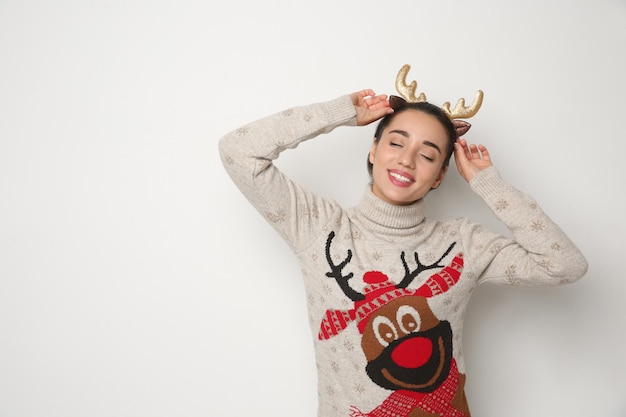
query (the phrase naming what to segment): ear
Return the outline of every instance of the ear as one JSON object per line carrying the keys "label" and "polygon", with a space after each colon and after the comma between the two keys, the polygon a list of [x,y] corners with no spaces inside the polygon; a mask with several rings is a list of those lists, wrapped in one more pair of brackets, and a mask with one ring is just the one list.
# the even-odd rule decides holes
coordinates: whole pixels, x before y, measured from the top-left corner
{"label": "ear", "polygon": [[471,124],[465,121],[454,119],[456,120],[452,120],[452,122],[456,131],[457,135],[457,137],[460,137],[466,133],[470,129],[471,125]]}
{"label": "ear", "polygon": [[407,105],[407,101],[404,98],[393,95],[389,95],[389,104],[392,109],[397,110]]}
{"label": "ear", "polygon": [[375,156],[377,148],[379,141],[376,140],[376,138],[374,138],[373,142],[370,149],[369,156],[369,161],[372,165],[374,162]]}
{"label": "ear", "polygon": [[442,168],[439,174],[439,175],[433,184],[431,188],[431,189],[435,189],[439,187],[439,186],[443,180],[448,169],[449,165],[445,166],[447,167]]}

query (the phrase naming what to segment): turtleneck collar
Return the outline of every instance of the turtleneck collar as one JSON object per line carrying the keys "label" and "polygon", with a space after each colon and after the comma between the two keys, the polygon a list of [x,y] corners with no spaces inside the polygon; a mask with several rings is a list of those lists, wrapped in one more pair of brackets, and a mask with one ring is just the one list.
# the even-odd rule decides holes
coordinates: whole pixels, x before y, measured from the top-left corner
{"label": "turtleneck collar", "polygon": [[366,224],[376,232],[393,235],[409,235],[414,234],[424,221],[425,204],[423,198],[410,205],[396,205],[388,203],[382,200],[373,193],[371,185],[367,185],[363,196],[359,204],[356,208],[356,211]]}

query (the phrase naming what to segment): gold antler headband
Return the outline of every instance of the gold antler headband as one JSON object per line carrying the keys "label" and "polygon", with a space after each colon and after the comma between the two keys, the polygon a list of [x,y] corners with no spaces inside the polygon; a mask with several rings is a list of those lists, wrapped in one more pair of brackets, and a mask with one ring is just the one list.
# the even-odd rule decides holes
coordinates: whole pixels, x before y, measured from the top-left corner
{"label": "gold antler headband", "polygon": [[[454,119],[470,118],[477,114],[482,104],[484,94],[482,90],[478,90],[471,105],[465,107],[465,101],[463,97],[459,99],[453,110],[450,110],[450,102],[445,102],[441,108],[444,113],[452,120],[460,136],[468,131],[471,125],[467,122]],[[423,92],[416,96],[417,82],[413,81],[408,85],[406,78],[410,69],[410,65],[406,64],[401,67],[398,73],[396,80],[396,88],[398,92],[402,97],[391,96],[390,100],[392,107],[401,106],[405,103],[427,102],[426,96]]]}

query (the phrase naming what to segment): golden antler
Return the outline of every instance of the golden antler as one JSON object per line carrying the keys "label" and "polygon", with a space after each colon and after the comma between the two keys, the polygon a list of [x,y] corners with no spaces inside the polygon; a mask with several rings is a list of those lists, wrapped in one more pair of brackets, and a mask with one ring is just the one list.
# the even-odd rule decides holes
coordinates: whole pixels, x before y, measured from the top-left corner
{"label": "golden antler", "polygon": [[412,81],[408,86],[406,82],[406,77],[410,69],[410,65],[406,64],[401,67],[398,73],[396,80],[396,89],[404,99],[408,102],[426,102],[426,97],[424,93],[421,93],[418,98],[415,96],[417,85],[417,81]]}
{"label": "golden antler", "polygon": [[[478,90],[472,103],[470,106],[465,106],[465,102],[464,98],[460,98],[452,111],[450,109],[450,103],[446,101],[442,107],[442,110],[450,119],[469,118],[475,115],[479,110],[482,104],[484,94],[482,90]],[[420,93],[420,95],[416,97],[417,82],[413,81],[407,85],[406,78],[411,66],[406,64],[401,67],[398,73],[396,80],[396,89],[405,100],[410,103],[427,101],[425,93]]]}
{"label": "golden antler", "polygon": [[483,99],[483,90],[478,90],[472,103],[469,107],[466,107],[464,98],[460,98],[452,111],[450,111],[450,102],[445,102],[442,107],[443,112],[447,114],[450,119],[469,118],[475,115],[481,107]]}

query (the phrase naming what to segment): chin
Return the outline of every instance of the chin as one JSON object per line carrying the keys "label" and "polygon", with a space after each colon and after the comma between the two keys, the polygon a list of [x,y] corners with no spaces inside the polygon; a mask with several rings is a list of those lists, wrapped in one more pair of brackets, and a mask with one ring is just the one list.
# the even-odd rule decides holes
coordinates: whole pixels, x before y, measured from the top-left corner
{"label": "chin", "polygon": [[409,205],[414,203],[422,199],[425,194],[413,192],[414,193],[409,192],[405,189],[397,189],[400,187],[395,187],[396,189],[391,188],[383,189],[376,187],[373,183],[372,190],[375,195],[382,200],[390,204],[397,205]]}
{"label": "chin", "polygon": [[411,198],[404,199],[388,198],[387,200],[390,204],[397,205],[410,205],[418,201],[420,199],[409,199]]}

